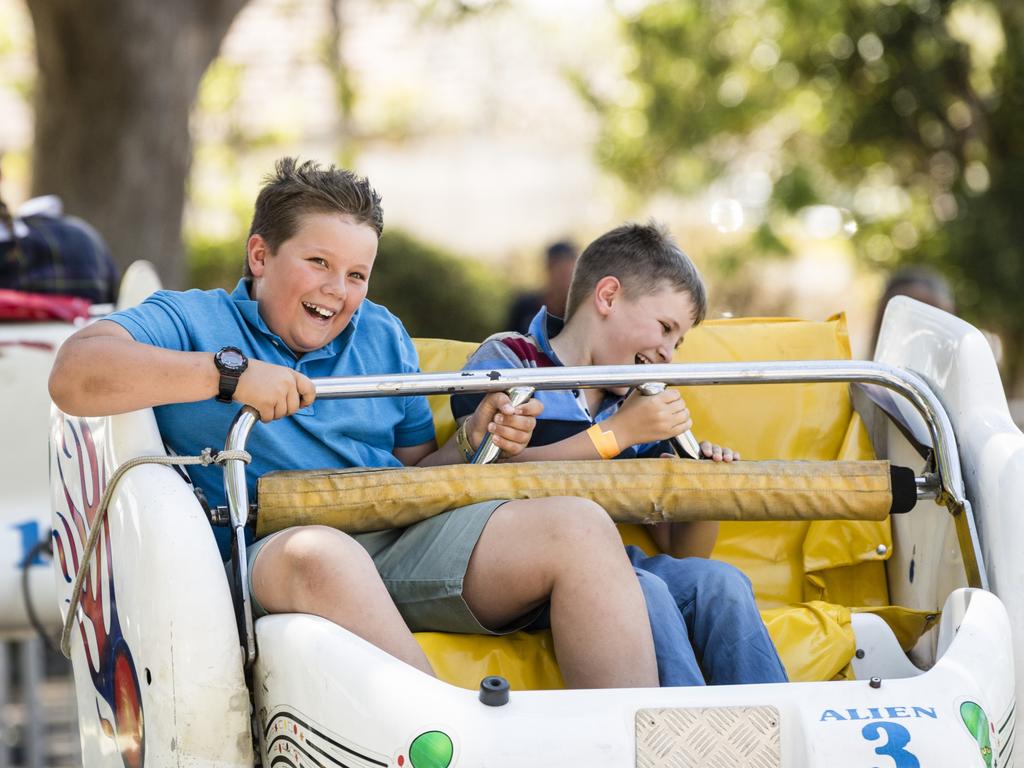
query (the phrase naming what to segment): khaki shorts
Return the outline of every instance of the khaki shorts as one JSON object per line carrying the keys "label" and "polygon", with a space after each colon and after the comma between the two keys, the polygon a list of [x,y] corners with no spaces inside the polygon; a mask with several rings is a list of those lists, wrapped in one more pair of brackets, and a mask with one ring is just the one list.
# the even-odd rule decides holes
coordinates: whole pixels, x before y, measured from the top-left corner
{"label": "khaki shorts", "polygon": [[[542,607],[502,628],[493,629],[483,626],[467,605],[462,594],[464,580],[470,557],[490,516],[505,500],[496,500],[476,503],[448,511],[405,528],[359,534],[353,536],[370,554],[391,596],[412,632],[432,631],[493,635],[506,634],[529,626],[545,613]],[[268,614],[252,594],[252,570],[262,547],[283,530],[255,542],[247,548],[249,585],[254,619]]]}

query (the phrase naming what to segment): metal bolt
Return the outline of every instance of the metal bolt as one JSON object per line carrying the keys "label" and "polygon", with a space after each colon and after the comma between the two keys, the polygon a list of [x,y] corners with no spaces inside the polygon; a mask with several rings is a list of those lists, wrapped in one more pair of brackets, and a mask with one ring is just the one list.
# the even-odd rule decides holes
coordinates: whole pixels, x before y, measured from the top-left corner
{"label": "metal bolt", "polygon": [[855,653],[856,658],[861,659],[865,658],[865,651],[862,649],[857,649]]}
{"label": "metal bolt", "polygon": [[876,554],[880,556],[884,556],[888,551],[887,546],[883,544],[879,544],[876,548]]}
{"label": "metal bolt", "polygon": [[870,687],[877,689],[881,687],[882,683],[881,678],[877,677],[871,677],[869,683]]}

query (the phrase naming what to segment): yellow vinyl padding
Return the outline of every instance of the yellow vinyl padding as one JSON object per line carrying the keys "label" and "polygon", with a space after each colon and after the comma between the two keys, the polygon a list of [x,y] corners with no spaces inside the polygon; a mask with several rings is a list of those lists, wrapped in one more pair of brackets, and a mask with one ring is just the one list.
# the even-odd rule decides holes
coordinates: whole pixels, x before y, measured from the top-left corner
{"label": "yellow vinyl padding", "polygon": [[[421,371],[428,372],[459,371],[479,345],[474,343],[433,339],[414,339],[419,359]],[[438,445],[442,445],[454,434],[456,427],[449,403],[449,395],[435,395],[427,398],[433,415]]]}
{"label": "yellow vinyl padding", "polygon": [[260,505],[256,538],[297,525],[327,525],[353,534],[406,527],[451,509],[483,501],[535,499],[563,495],[587,498],[601,505],[615,521],[646,524],[703,520],[832,520],[885,521],[892,504],[889,463],[882,461],[811,462],[803,461],[682,461],[670,458],[605,461],[576,461],[501,463],[470,467],[461,464],[426,467],[275,471],[260,476],[258,490]]}
{"label": "yellow vinyl padding", "polygon": [[535,632],[518,632],[501,637],[482,635],[450,634],[428,632],[418,633],[414,635],[426,654],[439,678],[454,685],[470,689],[478,689],[482,678],[491,675],[501,675],[508,680],[513,690],[547,690],[564,688],[564,682],[554,656],[553,640],[549,629]]}
{"label": "yellow vinyl padding", "polygon": [[[503,637],[433,633],[418,633],[414,635],[441,679],[464,688],[477,689],[482,679],[489,675],[501,675],[508,680],[513,690],[546,690],[563,688],[564,684],[554,656],[553,643],[550,630],[531,633],[519,632]],[[829,680],[851,676],[848,667],[855,650],[849,609],[839,605],[815,601],[807,603],[764,611],[762,616],[791,680],[796,682]]]}
{"label": "yellow vinyl padding", "polygon": [[[884,563],[893,550],[889,522],[818,521],[812,522],[723,522],[713,556],[741,568],[751,580],[764,618],[792,681],[826,680],[852,676],[848,663],[855,649],[850,610],[874,611],[889,623],[905,648],[935,622],[934,616],[889,606]],[[774,384],[683,388],[693,420],[695,436],[734,448],[747,460],[852,460],[873,458],[870,444],[844,384]],[[823,322],[782,319],[736,319],[708,321],[690,332],[676,354],[675,362],[716,362],[851,358],[845,318],[840,315]],[[502,638],[427,633],[416,635],[441,679],[475,690],[487,674],[503,674],[516,689],[555,688],[563,685],[552,655],[550,635],[546,632]],[[423,371],[459,371],[476,344],[427,339],[416,341]],[[439,440],[445,441],[455,430],[446,396],[430,398]],[[643,525],[621,525],[623,540],[653,553],[657,550]]]}

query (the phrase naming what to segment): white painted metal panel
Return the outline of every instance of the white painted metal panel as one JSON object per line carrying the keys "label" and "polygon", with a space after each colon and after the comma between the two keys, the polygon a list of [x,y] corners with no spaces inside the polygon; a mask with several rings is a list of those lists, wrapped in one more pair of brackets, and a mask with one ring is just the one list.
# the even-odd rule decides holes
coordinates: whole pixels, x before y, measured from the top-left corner
{"label": "white painted metal panel", "polygon": [[984,335],[970,324],[937,309],[905,297],[895,297],[887,307],[875,356],[876,361],[910,369],[927,380],[945,407],[957,436],[966,491],[972,503],[991,588],[1004,601],[1012,629],[1016,667],[1016,688],[1018,696],[1024,693],[1024,562],[1020,556],[1024,536],[1024,436],[1012,421],[992,350]]}
{"label": "white painted metal panel", "polygon": [[[252,766],[250,700],[242,669],[242,659],[226,575],[208,521],[188,486],[171,467],[144,465],[127,472],[119,486],[90,569],[72,638],[72,656],[85,767],[138,768],[145,766]],[[67,418],[55,410],[51,438],[59,600],[67,606],[73,577],[82,556],[87,521],[92,519],[111,470],[131,457],[164,454],[151,410],[98,419]]]}

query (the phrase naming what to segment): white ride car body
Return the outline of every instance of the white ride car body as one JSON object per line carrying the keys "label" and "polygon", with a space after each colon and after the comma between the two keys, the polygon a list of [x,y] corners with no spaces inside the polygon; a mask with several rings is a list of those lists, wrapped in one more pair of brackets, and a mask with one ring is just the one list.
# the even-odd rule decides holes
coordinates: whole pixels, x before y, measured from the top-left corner
{"label": "white ride car body", "polygon": [[[477,692],[449,685],[399,662],[340,627],[311,615],[264,616],[254,623],[255,661],[247,670],[229,585],[204,511],[176,469],[148,464],[130,470],[116,489],[77,613],[71,644],[85,766],[267,766],[605,766],[769,766],[829,768],[1014,765],[1016,691],[1024,691],[1024,566],[1016,550],[1024,535],[1019,507],[1024,494],[1024,437],[1012,423],[989,347],[979,332],[961,320],[900,297],[888,309],[875,361],[920,375],[941,401],[956,436],[965,492],[977,523],[982,568],[992,591],[966,585],[962,545],[951,516],[927,501],[892,522],[895,551],[887,567],[893,601],[912,608],[943,606],[938,630],[927,634],[907,658],[884,622],[872,615],[854,615],[856,681],[665,689],[512,691],[506,705],[483,705]],[[111,471],[129,459],[165,453],[151,410],[104,418],[72,418],[54,410],[49,433],[57,598],[65,615],[89,525]],[[922,461],[897,427],[884,425],[887,458],[916,468]],[[903,406],[903,419],[912,429],[921,417]]]}

